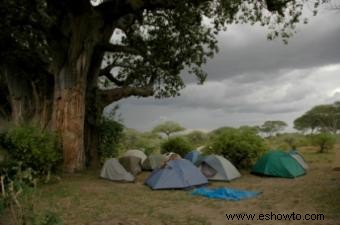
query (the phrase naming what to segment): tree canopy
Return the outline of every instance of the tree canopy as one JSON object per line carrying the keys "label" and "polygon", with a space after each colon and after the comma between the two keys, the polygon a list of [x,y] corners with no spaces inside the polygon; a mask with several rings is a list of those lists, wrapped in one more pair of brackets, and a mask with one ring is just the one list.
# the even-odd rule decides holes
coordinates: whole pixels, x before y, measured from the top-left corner
{"label": "tree canopy", "polygon": [[160,124],[153,128],[152,132],[157,133],[163,133],[169,138],[171,134],[178,132],[183,131],[186,129],[179,124],[175,122],[171,121],[167,121],[165,122]]}
{"label": "tree canopy", "polygon": [[[172,1],[156,0],[103,0],[93,4],[88,0],[20,0],[3,0],[0,4],[2,19],[0,26],[0,115],[2,120],[12,121],[17,124],[23,121],[37,123],[43,128],[57,131],[60,135],[63,148],[64,168],[71,172],[84,167],[86,159],[95,159],[96,149],[98,145],[98,118],[106,105],[130,96],[148,97],[153,96],[161,98],[179,95],[179,92],[185,85],[180,73],[185,69],[198,78],[198,83],[202,83],[207,75],[200,67],[218,51],[216,35],[230,23],[258,23],[269,28],[268,39],[280,37],[285,41],[293,34],[296,24],[300,22],[304,4],[308,0],[249,0],[245,1],[235,0],[176,0]],[[122,37],[121,42],[115,42],[113,34],[121,31]],[[316,0],[314,7],[318,7],[322,0]]]}
{"label": "tree canopy", "polygon": [[309,110],[301,116],[294,120],[294,128],[300,131],[304,132],[308,130],[312,133],[316,130],[320,131],[336,133],[340,128],[340,102],[336,102],[332,104],[318,105]]}
{"label": "tree canopy", "polygon": [[262,124],[260,128],[261,132],[268,134],[268,135],[270,138],[273,134],[283,130],[288,125],[283,121],[275,120],[273,121],[265,121],[263,125]]}

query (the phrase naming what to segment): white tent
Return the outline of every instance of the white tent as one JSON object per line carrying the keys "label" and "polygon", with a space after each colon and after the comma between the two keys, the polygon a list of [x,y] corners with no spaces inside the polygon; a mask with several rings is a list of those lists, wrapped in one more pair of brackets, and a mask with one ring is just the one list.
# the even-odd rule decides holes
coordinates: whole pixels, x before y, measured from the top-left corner
{"label": "white tent", "polygon": [[130,173],[125,170],[125,169],[119,162],[116,158],[111,158],[107,160],[106,160],[102,168],[100,175],[101,178],[108,179],[114,181],[118,181],[133,182],[135,179],[135,177]]}
{"label": "white tent", "polygon": [[239,172],[233,164],[223,157],[218,155],[209,155],[203,159],[199,167],[201,171],[209,180],[213,180],[228,181],[235,179],[241,176]]}
{"label": "white tent", "polygon": [[130,150],[126,151],[123,155],[123,157],[128,156],[133,156],[141,159],[141,165],[147,158],[147,157],[143,151],[134,149],[135,150]]}

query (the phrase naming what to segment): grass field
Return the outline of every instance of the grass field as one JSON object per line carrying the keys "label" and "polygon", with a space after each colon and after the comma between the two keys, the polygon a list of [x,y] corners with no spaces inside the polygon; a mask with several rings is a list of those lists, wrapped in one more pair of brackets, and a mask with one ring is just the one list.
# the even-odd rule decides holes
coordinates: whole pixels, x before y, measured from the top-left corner
{"label": "grass field", "polygon": [[[208,185],[214,187],[230,187],[263,192],[260,196],[256,198],[237,202],[209,199],[191,195],[189,191],[153,191],[143,184],[144,179],[149,175],[145,172],[139,175],[136,183],[116,183],[97,178],[99,171],[89,171],[85,173],[63,177],[59,182],[40,187],[34,200],[34,207],[36,211],[48,210],[57,213],[63,220],[65,225],[218,225],[233,224],[237,225],[264,224],[295,224],[318,225],[322,224],[333,225],[340,224],[340,171],[333,171],[332,169],[335,152],[321,154],[312,148],[303,148],[302,151],[311,168],[307,175],[294,179],[285,179],[253,176],[246,171],[242,171],[243,176],[239,179],[229,183],[223,182],[215,182]],[[272,214],[294,213],[303,215],[308,214],[324,214],[325,221],[258,221],[238,220],[228,221],[225,214],[239,213]],[[336,151],[340,151],[339,144]]]}

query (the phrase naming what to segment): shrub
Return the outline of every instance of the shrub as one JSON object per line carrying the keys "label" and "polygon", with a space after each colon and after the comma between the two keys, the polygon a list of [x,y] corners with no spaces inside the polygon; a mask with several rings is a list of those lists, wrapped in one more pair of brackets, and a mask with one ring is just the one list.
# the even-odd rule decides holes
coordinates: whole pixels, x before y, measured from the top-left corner
{"label": "shrub", "polygon": [[193,146],[185,139],[182,137],[173,137],[162,143],[161,148],[161,152],[163,153],[170,152],[174,152],[178,154],[183,157],[187,153],[193,150]]}
{"label": "shrub", "polygon": [[99,129],[99,141],[98,150],[101,161],[103,161],[107,158],[115,157],[119,155],[120,149],[121,149],[120,142],[122,136],[123,126],[122,124],[111,119],[110,119],[103,117],[100,122],[98,127]]}
{"label": "shrub", "polygon": [[158,134],[150,132],[140,132],[136,130],[132,129],[125,129],[123,133],[122,143],[123,145],[126,150],[131,149],[142,149],[146,155],[149,155],[154,152],[159,152],[160,147],[161,143],[161,136]]}
{"label": "shrub", "polygon": [[64,224],[61,218],[56,214],[50,211],[46,210],[36,210],[35,203],[40,200],[39,198],[40,194],[37,190],[36,186],[31,184],[27,182],[27,180],[22,179],[24,174],[29,177],[33,177],[32,171],[27,170],[23,171],[18,170],[16,176],[9,180],[5,184],[5,191],[0,198],[0,216],[6,220],[8,220],[8,224],[16,224],[39,225],[62,225]]}
{"label": "shrub", "polygon": [[236,167],[241,168],[248,168],[259,155],[263,153],[266,149],[266,145],[264,140],[253,131],[255,130],[242,128],[240,129],[232,129],[230,128],[225,130],[214,138],[212,139],[210,148],[209,148],[208,152],[211,153],[222,155],[230,160]]}
{"label": "shrub", "polygon": [[312,145],[317,146],[319,147],[319,151],[320,153],[327,152],[334,147],[334,146],[336,142],[336,137],[329,133],[319,133],[321,134],[316,134],[311,136],[311,141]]}
{"label": "shrub", "polygon": [[297,148],[304,146],[309,146],[310,144],[309,138],[301,134],[297,133],[284,133],[282,134],[278,134],[274,137],[266,138],[266,141],[271,149],[276,149],[289,150]]}
{"label": "shrub", "polygon": [[208,135],[206,133],[199,131],[193,131],[185,135],[185,136],[190,143],[192,144],[196,147],[202,146],[202,145],[206,144],[206,143],[208,139]]}
{"label": "shrub", "polygon": [[8,152],[12,160],[19,162],[23,170],[30,168],[32,169],[40,175],[47,174],[53,169],[55,169],[59,162],[61,162],[61,150],[57,135],[54,133],[41,130],[39,128],[32,126],[22,126],[9,129],[5,136],[4,147]]}

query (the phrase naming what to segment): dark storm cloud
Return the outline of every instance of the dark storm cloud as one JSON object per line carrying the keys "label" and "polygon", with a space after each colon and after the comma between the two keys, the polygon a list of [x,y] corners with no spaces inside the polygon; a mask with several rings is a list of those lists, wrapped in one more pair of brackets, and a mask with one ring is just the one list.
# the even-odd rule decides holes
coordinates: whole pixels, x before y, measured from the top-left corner
{"label": "dark storm cloud", "polygon": [[340,17],[339,13],[327,11],[311,19],[309,25],[302,25],[298,27],[298,33],[290,39],[288,45],[284,45],[281,40],[266,41],[266,32],[261,27],[235,26],[219,36],[220,53],[204,67],[209,74],[207,82],[203,85],[197,85],[193,82],[188,82],[180,97],[159,100],[152,98],[132,98],[120,101],[121,110],[125,123],[129,127],[146,130],[165,120],[174,120],[188,128],[199,129],[211,129],[223,126],[258,125],[267,120],[282,120],[291,124],[294,119],[315,105],[330,103],[340,99],[340,23],[336,22]]}
{"label": "dark storm cloud", "polygon": [[[240,76],[240,81],[247,82],[259,79],[261,78],[261,74],[268,73],[272,74],[279,70],[302,69],[312,67],[316,67],[340,62],[340,23],[335,22],[339,18],[339,14],[333,12],[326,15],[324,11],[319,17],[312,17],[309,24],[298,26],[297,32],[289,41],[288,45],[283,44],[282,40],[266,41],[266,31],[260,27],[251,27],[247,25],[235,26],[225,33],[220,36],[219,41],[220,51],[218,55],[207,64],[205,68],[209,74],[208,80],[224,79],[228,77],[236,76]],[[246,77],[241,75],[246,73]]]}

